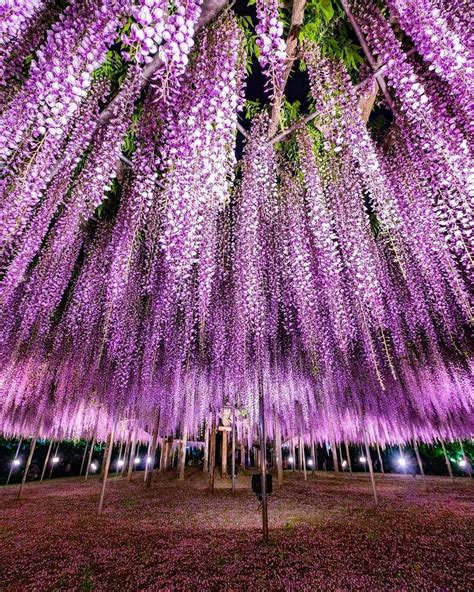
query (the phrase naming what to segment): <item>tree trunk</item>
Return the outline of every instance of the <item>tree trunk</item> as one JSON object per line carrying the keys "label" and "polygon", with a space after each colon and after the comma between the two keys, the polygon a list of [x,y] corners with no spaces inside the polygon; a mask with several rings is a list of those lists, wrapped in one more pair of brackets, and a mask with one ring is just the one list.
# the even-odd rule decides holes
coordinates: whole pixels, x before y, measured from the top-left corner
{"label": "tree trunk", "polygon": [[27,476],[33,457],[37,441],[39,435],[40,427],[38,427],[37,433],[33,438],[30,445],[30,449],[29,453],[25,467],[21,483],[17,495],[17,499],[20,499],[23,487],[26,481]]}
{"label": "tree trunk", "polygon": [[305,482],[307,480],[306,461],[304,443],[302,436],[300,439],[301,453],[302,468],[304,476],[304,477]]}
{"label": "tree trunk", "polygon": [[331,444],[331,449],[334,467],[335,475],[338,476],[339,474],[339,470],[337,452],[336,443],[333,441]]}
{"label": "tree trunk", "polygon": [[81,476],[83,470],[86,457],[88,448],[88,442],[86,442],[86,444],[83,455],[81,464],[79,476]]}
{"label": "tree trunk", "polygon": [[426,489],[426,480],[422,462],[418,447],[416,440],[413,440],[413,442],[415,453],[420,471],[424,488]]}
{"label": "tree trunk", "polygon": [[93,452],[95,444],[95,436],[92,440],[91,446],[90,448],[88,460],[87,464],[86,469],[84,480],[85,481],[87,480],[91,463],[92,462]]}
{"label": "tree trunk", "polygon": [[228,475],[227,474],[227,460],[228,438],[228,434],[227,430],[222,432],[221,459],[221,475],[223,479],[227,479]]}
{"label": "tree trunk", "polygon": [[204,449],[203,470],[204,472],[208,472],[209,468],[209,422],[210,421],[206,422],[205,433]]}
{"label": "tree trunk", "polygon": [[455,483],[454,482],[454,478],[451,465],[446,451],[445,445],[443,440],[440,440],[442,447],[445,459],[446,464],[451,482]]}
{"label": "tree trunk", "polygon": [[128,467],[127,478],[129,482],[133,480],[132,479],[134,469],[136,454],[136,439],[137,431],[135,427],[132,437],[130,454],[128,463]]}
{"label": "tree trunk", "polygon": [[150,455],[151,459],[146,481],[146,487],[151,488],[154,470],[155,461],[157,444],[158,433],[159,425],[159,419],[157,424],[152,434],[152,438],[150,450]]}
{"label": "tree trunk", "polygon": [[318,467],[317,468],[317,463],[315,446],[315,442],[313,440],[311,447],[311,452],[312,466],[312,470],[313,476]]}
{"label": "tree trunk", "polygon": [[345,447],[348,465],[350,473],[351,478],[352,476],[352,466],[351,462],[349,445],[347,441],[345,441]]}
{"label": "tree trunk", "polygon": [[378,457],[380,464],[382,475],[385,476],[385,474],[383,462],[381,454],[380,447],[378,443],[376,443],[376,445]]}

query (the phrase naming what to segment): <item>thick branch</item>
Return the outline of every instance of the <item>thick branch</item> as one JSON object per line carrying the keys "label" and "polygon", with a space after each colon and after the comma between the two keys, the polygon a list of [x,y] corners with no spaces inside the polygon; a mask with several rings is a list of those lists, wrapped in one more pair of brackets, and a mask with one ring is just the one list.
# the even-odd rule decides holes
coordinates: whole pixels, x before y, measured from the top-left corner
{"label": "thick branch", "polygon": [[[228,4],[228,0],[204,0],[202,7],[202,11],[196,27],[196,32],[206,25]],[[141,74],[142,79],[141,86],[142,89],[146,87],[157,70],[164,64],[157,53],[151,62],[146,66],[144,68]],[[113,107],[117,99],[117,95],[102,112],[100,116],[99,125],[103,125],[109,121],[113,114]]]}
{"label": "thick branch", "polygon": [[269,130],[269,138],[273,137],[278,130],[280,111],[283,99],[285,88],[288,80],[296,57],[299,33],[303,24],[304,15],[304,11],[306,0],[293,0],[292,14],[289,33],[287,39],[286,46],[287,60],[283,76],[281,88],[275,91],[275,96],[273,105]]}

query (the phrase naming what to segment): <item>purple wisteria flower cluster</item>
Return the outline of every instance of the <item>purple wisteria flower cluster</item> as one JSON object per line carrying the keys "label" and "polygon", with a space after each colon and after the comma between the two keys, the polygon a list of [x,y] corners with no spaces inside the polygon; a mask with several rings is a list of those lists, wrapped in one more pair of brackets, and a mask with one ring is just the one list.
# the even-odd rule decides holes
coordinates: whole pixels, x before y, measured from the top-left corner
{"label": "purple wisteria flower cluster", "polygon": [[[472,319],[472,143],[469,54],[459,3],[388,1],[392,21],[372,3],[354,3],[354,13],[393,95],[393,122],[382,143],[375,142],[362,119],[357,91],[342,63],[326,57],[316,45],[306,45],[304,57],[316,116],[313,124],[296,126],[289,152],[269,138],[270,117],[263,111],[254,118],[240,164],[235,161],[237,117],[244,103],[245,63],[243,34],[232,11],[224,11],[206,27],[199,26],[209,4],[193,0],[172,3],[118,0],[72,1],[54,16],[47,3],[7,3],[4,38],[12,39],[39,22],[46,27],[27,72],[0,111],[1,290],[0,294],[1,360],[0,431],[9,434],[41,434],[59,438],[89,435],[104,440],[116,422],[127,423],[127,429],[155,430],[158,416],[160,438],[180,431],[199,436],[202,424],[228,404],[241,410],[238,429],[251,443],[258,425],[258,396],[263,388],[269,437],[273,436],[277,416],[284,437],[303,434],[306,441],[362,441],[366,435],[379,442],[462,437],[472,434],[472,359],[467,332]],[[286,59],[277,2],[257,2],[260,58],[277,92]],[[118,84],[108,84],[102,73],[111,46],[121,47],[124,73]],[[400,27],[412,39],[416,53],[405,52],[396,28]]]}

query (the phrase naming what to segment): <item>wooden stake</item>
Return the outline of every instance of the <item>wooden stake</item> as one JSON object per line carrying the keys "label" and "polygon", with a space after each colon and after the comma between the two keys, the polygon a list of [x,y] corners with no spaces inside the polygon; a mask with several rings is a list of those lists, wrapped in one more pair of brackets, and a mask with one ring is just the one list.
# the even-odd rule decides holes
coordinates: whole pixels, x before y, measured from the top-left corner
{"label": "wooden stake", "polygon": [[426,480],[422,462],[418,447],[417,441],[413,440],[414,449],[421,475],[424,488],[426,489]]}
{"label": "wooden stake", "polygon": [[378,498],[377,494],[374,474],[371,456],[370,449],[368,444],[366,435],[364,434],[365,445],[365,449],[367,458],[367,462],[369,466],[370,475],[375,503],[377,506],[378,502]]}
{"label": "wooden stake", "polygon": [[233,406],[232,411],[232,454],[231,463],[232,485],[232,492],[235,493],[235,485],[236,470],[235,472],[236,466],[236,461],[235,457],[236,451],[236,423],[235,406]]}
{"label": "wooden stake", "polygon": [[149,459],[151,459],[150,453],[151,449],[151,439],[148,444],[146,460],[145,458],[145,465],[144,480],[145,484],[147,481],[149,469],[149,465],[150,463]]}
{"label": "wooden stake", "polygon": [[346,439],[345,443],[345,447],[348,465],[349,467],[350,476],[352,477],[352,466],[351,462],[349,445]]}
{"label": "wooden stake", "polygon": [[115,430],[115,423],[110,434],[108,443],[107,444],[106,452],[107,452],[104,465],[104,476],[102,482],[98,511],[99,516],[102,512],[108,474],[110,467],[113,446]]}
{"label": "wooden stake", "polygon": [[300,444],[302,452],[302,465],[304,477],[305,482],[307,479],[306,461],[304,445],[303,439],[304,438],[300,437]]}
{"label": "wooden stake", "polygon": [[[54,463],[51,463],[51,469],[50,467],[49,477],[47,478],[51,479],[54,468]],[[53,458],[57,456],[59,450],[60,442],[57,443],[57,444]]]}
{"label": "wooden stake", "polygon": [[378,442],[377,441],[376,446],[377,452],[380,465],[381,469],[381,472],[384,478],[385,474],[384,467],[380,449]]}
{"label": "wooden stake", "polygon": [[95,444],[96,443],[95,436],[94,436],[92,440],[87,463],[84,481],[86,481],[88,477],[90,466],[92,462],[93,453]]}
{"label": "wooden stake", "polygon": [[280,422],[279,417],[275,416],[275,456],[277,468],[277,481],[280,486],[283,482],[283,473],[282,450],[281,425]]}
{"label": "wooden stake", "polygon": [[228,431],[222,431],[221,460],[221,475],[223,479],[227,479],[228,475],[227,474],[227,460],[228,438]]}
{"label": "wooden stake", "polygon": [[185,479],[186,454],[187,446],[187,428],[186,425],[183,429],[182,440],[180,449],[179,468],[179,480],[182,481]]}
{"label": "wooden stake", "polygon": [[130,483],[131,483],[133,474],[136,456],[136,443],[137,430],[135,427],[132,437],[130,456],[129,458],[128,467],[127,478]]}
{"label": "wooden stake", "polygon": [[214,493],[215,471],[216,441],[216,429],[215,418],[213,414],[210,435],[209,461],[209,463],[208,491],[211,493]]}
{"label": "wooden stake", "polygon": [[41,422],[34,437],[33,438],[30,445],[30,449],[23,475],[17,495],[17,499],[20,499],[23,487],[26,481],[27,476],[33,457],[42,422]]}
{"label": "wooden stake", "polygon": [[446,464],[450,478],[451,482],[455,483],[454,482],[454,478],[451,465],[447,454],[444,442],[442,439],[440,439],[445,459]]}
{"label": "wooden stake", "polygon": [[337,449],[335,441],[331,442],[331,449],[333,460],[335,475],[339,477],[339,468],[338,464]]}
{"label": "wooden stake", "polygon": [[150,455],[151,459],[149,465],[150,465],[148,471],[146,482],[146,487],[151,488],[153,476],[155,462],[157,443],[159,422],[159,418],[157,424],[152,434],[152,438],[150,450]]}
{"label": "wooden stake", "polygon": [[210,431],[209,425],[209,421],[206,422],[205,431],[204,450],[203,469],[204,473],[209,471],[209,429]]}
{"label": "wooden stake", "polygon": [[46,457],[44,463],[41,475],[40,482],[42,482],[44,478],[50,455],[52,446],[53,444],[53,440],[51,440],[49,445]]}

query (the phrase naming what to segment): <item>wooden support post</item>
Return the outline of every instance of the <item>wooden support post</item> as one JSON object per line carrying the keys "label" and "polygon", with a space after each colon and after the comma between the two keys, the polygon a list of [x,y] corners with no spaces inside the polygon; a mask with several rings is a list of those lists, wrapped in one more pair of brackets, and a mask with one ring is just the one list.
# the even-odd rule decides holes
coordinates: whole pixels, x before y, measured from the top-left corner
{"label": "wooden support post", "polygon": [[347,459],[350,475],[352,478],[352,465],[350,455],[350,451],[348,441],[347,443],[347,439],[345,442],[345,447]]}
{"label": "wooden support post", "polygon": [[145,461],[144,482],[146,483],[148,475],[150,462],[151,462],[151,458],[150,454],[151,448],[151,439],[148,444],[147,453],[147,454]]}
{"label": "wooden support post", "polygon": [[23,437],[20,437],[20,439],[18,443],[15,455],[13,461],[11,462],[9,471],[7,479],[5,485],[8,485],[13,471],[14,465],[15,467],[14,462],[18,457],[21,447],[21,445],[23,441]]}
{"label": "wooden support post", "polygon": [[316,448],[315,443],[313,440],[311,447],[312,470],[313,476],[318,467],[317,467]]}
{"label": "wooden support post", "polygon": [[167,467],[167,463],[168,451],[169,443],[167,438],[165,438],[164,440],[163,438],[163,443],[161,451],[160,462],[159,472],[164,473]]}
{"label": "wooden support post", "polygon": [[43,481],[46,470],[50,456],[51,451],[53,443],[53,440],[51,440],[48,448],[46,457],[44,463],[41,475],[40,482],[42,482]]}
{"label": "wooden support post", "polygon": [[[52,461],[48,479],[51,479],[55,464]],[[57,443],[57,444],[53,458],[57,457],[58,452],[59,450],[60,442]]]}
{"label": "wooden support post", "polygon": [[262,517],[262,532],[264,541],[268,541],[268,502],[266,476],[267,478],[266,443],[265,420],[264,389],[261,369],[259,369],[258,383],[259,397],[259,423],[261,472],[261,495]]}
{"label": "wooden support post", "polygon": [[185,479],[186,454],[187,446],[187,428],[188,427],[184,426],[183,431],[181,444],[180,448],[179,469],[179,480],[182,481]]}
{"label": "wooden support post", "polygon": [[235,493],[236,485],[235,481],[236,475],[236,461],[235,457],[236,453],[236,437],[237,433],[236,429],[236,425],[235,404],[232,409],[232,453],[231,464],[232,486],[232,492]]}
{"label": "wooden support post", "polygon": [[38,437],[39,437],[40,426],[39,426],[36,433],[31,442],[29,454],[26,462],[22,479],[20,486],[18,490],[17,499],[20,499],[23,487],[26,481],[27,476],[33,457]]}
{"label": "wooden support post", "polygon": [[125,472],[127,468],[127,465],[130,447],[130,440],[128,437],[126,444],[124,453],[123,458],[123,464],[121,468],[121,475],[122,479],[125,475]]}
{"label": "wooden support post", "polygon": [[102,458],[102,461],[100,473],[100,481],[103,481],[105,475],[106,461],[107,458],[109,454],[109,449],[110,439],[107,439],[106,442],[105,447]]}
{"label": "wooden support post", "polygon": [[422,462],[418,447],[417,441],[414,438],[413,443],[414,449],[421,475],[424,488],[426,489],[426,480]]}
{"label": "wooden support post", "polygon": [[152,438],[150,450],[150,455],[151,459],[149,464],[147,477],[146,482],[146,487],[151,488],[153,476],[155,462],[156,452],[158,433],[158,428],[159,420],[152,434]]}
{"label": "wooden support post", "polygon": [[381,469],[381,472],[384,478],[385,474],[384,467],[382,458],[379,444],[377,441],[376,446],[377,452],[380,465]]}
{"label": "wooden support post", "polygon": [[116,471],[117,475],[120,469],[119,463],[118,461],[121,460],[122,460],[123,444],[123,440],[121,440],[119,449],[119,453],[116,469]]}
{"label": "wooden support post", "polygon": [[337,476],[339,476],[339,470],[337,453],[337,449],[335,441],[331,441],[331,449],[335,474]]}
{"label": "wooden support post", "polygon": [[472,479],[472,471],[470,463],[467,458],[465,454],[463,444],[461,440],[459,440],[460,448],[462,456],[462,458],[465,462],[467,467],[467,473],[470,479]]}
{"label": "wooden support post", "polygon": [[90,468],[90,466],[92,462],[93,453],[95,444],[95,435],[92,440],[87,463],[84,480],[85,481],[87,480]]}
{"label": "wooden support post", "polygon": [[204,449],[203,469],[204,473],[209,471],[209,433],[210,429],[209,425],[209,421],[206,422],[205,432]]}
{"label": "wooden support post", "polygon": [[446,451],[445,444],[443,440],[440,440],[442,447],[445,459],[446,464],[451,482],[455,483],[454,482],[454,478],[451,465]]}
{"label": "wooden support post", "polygon": [[365,449],[367,458],[367,462],[369,466],[370,475],[373,492],[375,503],[376,504],[378,504],[378,498],[377,494],[374,474],[371,456],[370,449],[367,439],[366,435],[364,434],[365,445]]}
{"label": "wooden support post", "polygon": [[245,439],[243,431],[243,427],[242,429],[242,438],[240,447],[241,453],[240,461],[242,470],[244,470],[245,472],[246,466],[246,456],[245,443]]}
{"label": "wooden support post", "polygon": [[83,455],[80,470],[79,475],[81,477],[84,466],[87,453],[88,447],[88,443],[86,440],[86,444]]}
{"label": "wooden support post", "polygon": [[307,479],[306,460],[304,442],[302,437],[300,437],[300,444],[302,452],[301,454],[302,464],[302,468],[304,476],[304,480],[306,481]]}
{"label": "wooden support post", "polygon": [[291,439],[290,448],[291,454],[293,461],[291,464],[291,471],[294,472],[295,470],[296,463],[296,459],[295,448],[294,440],[293,438]]}
{"label": "wooden support post", "polygon": [[222,435],[221,456],[221,475],[223,479],[227,479],[228,475],[227,474],[227,460],[228,438],[228,431],[222,431]]}
{"label": "wooden support post", "polygon": [[275,456],[277,468],[277,481],[280,486],[283,482],[283,470],[282,453],[282,449],[281,426],[279,416],[275,416]]}
{"label": "wooden support post", "polygon": [[127,477],[128,481],[131,483],[135,464],[136,454],[136,449],[137,451],[136,444],[137,430],[135,427],[132,437],[131,447],[129,460],[128,464],[128,468]]}
{"label": "wooden support post", "polygon": [[208,490],[210,493],[214,493],[215,471],[216,443],[216,426],[215,417],[213,416],[212,418],[210,434],[209,462]]}
{"label": "wooden support post", "polygon": [[343,457],[342,452],[342,443],[341,443],[337,446],[339,453],[339,458],[341,471],[344,473]]}
{"label": "wooden support post", "polygon": [[114,439],[115,429],[115,423],[110,434],[106,449],[106,453],[104,465],[104,473],[101,490],[98,511],[99,516],[102,512],[108,474],[110,467]]}

